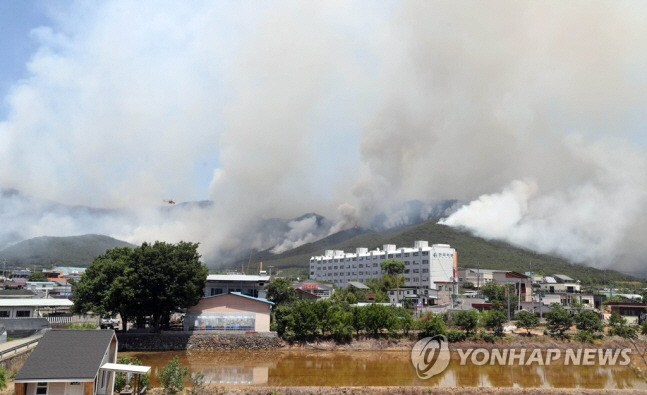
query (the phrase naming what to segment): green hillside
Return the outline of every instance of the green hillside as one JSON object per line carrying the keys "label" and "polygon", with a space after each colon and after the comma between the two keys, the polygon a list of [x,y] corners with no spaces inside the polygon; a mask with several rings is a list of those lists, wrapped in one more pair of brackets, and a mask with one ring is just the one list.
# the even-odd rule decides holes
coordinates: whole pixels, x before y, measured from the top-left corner
{"label": "green hillside", "polygon": [[282,275],[307,277],[308,262],[311,256],[323,254],[325,249],[338,249],[350,252],[359,247],[367,247],[371,249],[387,244],[410,247],[417,240],[428,240],[430,244],[437,243],[449,244],[458,251],[459,267],[480,267],[484,269],[503,269],[521,272],[528,272],[531,264],[534,272],[540,271],[546,274],[565,274],[586,284],[601,284],[604,280],[609,281],[633,281],[637,278],[612,271],[605,271],[579,264],[572,264],[561,258],[537,253],[502,242],[485,240],[444,225],[437,224],[437,220],[431,220],[396,233],[382,233],[358,230],[348,230],[313,243],[303,245],[293,250],[277,255],[265,251],[252,258],[253,262],[263,261],[264,267],[275,266],[274,273],[278,268]]}
{"label": "green hillside", "polygon": [[93,261],[95,257],[114,247],[135,247],[129,243],[106,236],[100,235],[84,235],[80,236],[60,237],[50,237],[46,236],[25,240],[0,251],[0,259],[6,259],[8,267],[50,267],[54,265],[65,266],[87,266]]}

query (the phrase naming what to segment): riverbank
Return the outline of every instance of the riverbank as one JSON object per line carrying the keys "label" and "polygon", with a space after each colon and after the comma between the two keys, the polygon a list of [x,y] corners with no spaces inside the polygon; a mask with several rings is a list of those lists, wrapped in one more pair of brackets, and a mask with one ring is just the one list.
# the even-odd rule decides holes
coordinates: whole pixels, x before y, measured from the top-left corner
{"label": "riverbank", "polygon": [[[605,337],[593,343],[581,342],[573,340],[563,340],[541,335],[537,336],[511,335],[493,342],[467,340],[449,344],[450,350],[473,348],[493,349],[497,348],[542,349],[560,349],[597,348],[619,349],[630,348],[635,351],[637,346],[640,351],[644,351],[647,345],[643,337],[634,340],[634,341],[615,336],[611,337]],[[366,337],[357,339],[347,343],[340,343],[330,340],[295,341],[291,343],[283,342],[282,349],[289,350],[319,350],[332,351],[336,350],[347,351],[401,351],[410,350],[419,339],[375,338]]]}
{"label": "riverbank", "polygon": [[[223,387],[207,387],[201,395],[213,394],[222,395],[304,395],[308,394],[317,395],[351,394],[356,395],[416,395],[420,394],[451,395],[461,394],[472,395],[519,395],[586,395],[601,394],[608,395],[647,394],[647,390],[585,389],[515,388],[495,388],[473,387],[441,388],[415,387],[267,387],[248,386],[235,388]],[[163,395],[163,391],[159,388],[148,392],[153,395]]]}

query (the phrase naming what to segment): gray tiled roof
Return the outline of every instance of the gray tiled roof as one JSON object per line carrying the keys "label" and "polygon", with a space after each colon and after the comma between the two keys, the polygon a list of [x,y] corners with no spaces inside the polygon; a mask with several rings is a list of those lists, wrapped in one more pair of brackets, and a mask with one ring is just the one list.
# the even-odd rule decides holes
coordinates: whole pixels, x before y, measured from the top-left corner
{"label": "gray tiled roof", "polygon": [[37,380],[46,381],[54,379],[94,379],[103,359],[105,353],[115,332],[111,330],[51,330],[42,337],[37,346],[29,357],[16,377],[14,381],[29,380]]}

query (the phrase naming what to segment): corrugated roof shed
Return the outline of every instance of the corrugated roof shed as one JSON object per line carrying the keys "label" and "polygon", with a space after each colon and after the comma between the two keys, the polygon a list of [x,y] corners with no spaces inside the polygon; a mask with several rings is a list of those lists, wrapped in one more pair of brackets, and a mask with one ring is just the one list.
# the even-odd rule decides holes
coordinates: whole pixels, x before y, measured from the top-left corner
{"label": "corrugated roof shed", "polygon": [[42,337],[37,346],[29,357],[16,377],[14,382],[25,382],[59,380],[89,381],[94,379],[101,365],[105,352],[108,348],[115,332],[111,330],[51,330]]}

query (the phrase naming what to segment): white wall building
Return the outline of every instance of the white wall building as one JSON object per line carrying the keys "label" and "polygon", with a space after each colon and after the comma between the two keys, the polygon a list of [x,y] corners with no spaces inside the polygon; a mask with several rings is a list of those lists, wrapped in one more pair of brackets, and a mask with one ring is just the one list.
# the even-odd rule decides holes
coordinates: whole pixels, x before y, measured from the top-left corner
{"label": "white wall building", "polygon": [[376,279],[382,276],[381,262],[392,259],[405,262],[405,286],[410,287],[436,289],[435,282],[448,282],[454,280],[458,259],[456,251],[447,244],[434,244],[430,247],[427,241],[416,241],[413,248],[398,248],[391,244],[384,245],[382,250],[378,249],[370,251],[366,248],[357,248],[354,253],[346,253],[341,250],[326,250],[323,256],[315,256],[310,259],[310,278],[333,283],[340,288],[350,281],[364,282],[371,279]]}

